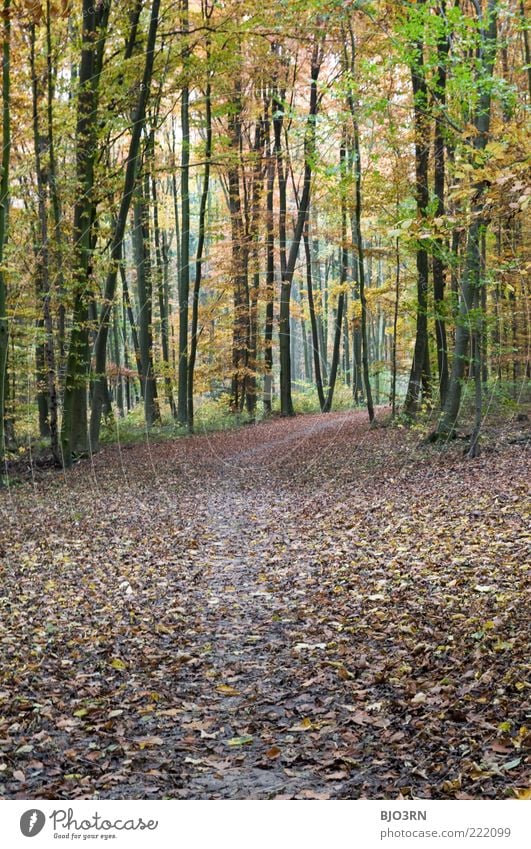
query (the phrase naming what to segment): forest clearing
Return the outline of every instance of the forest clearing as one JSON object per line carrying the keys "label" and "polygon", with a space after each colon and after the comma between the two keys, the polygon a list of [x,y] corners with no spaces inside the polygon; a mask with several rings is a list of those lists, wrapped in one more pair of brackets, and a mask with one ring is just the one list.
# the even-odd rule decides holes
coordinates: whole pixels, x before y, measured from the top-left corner
{"label": "forest clearing", "polygon": [[412,432],[386,427],[369,430],[365,415],[359,412],[280,419],[236,431],[126,448],[112,445],[65,476],[47,469],[3,496],[3,591],[0,628],[2,792],[10,798],[317,798],[526,798],[529,776],[529,471],[529,454],[513,436],[522,425],[506,425],[496,431],[493,449],[472,462],[463,457],[462,442],[422,447]]}

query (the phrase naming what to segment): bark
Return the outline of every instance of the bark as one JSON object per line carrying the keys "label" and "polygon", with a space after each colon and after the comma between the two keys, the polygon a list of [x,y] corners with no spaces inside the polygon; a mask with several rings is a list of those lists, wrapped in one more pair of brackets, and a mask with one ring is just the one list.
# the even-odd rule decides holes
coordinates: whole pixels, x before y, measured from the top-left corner
{"label": "bark", "polygon": [[396,257],[395,276],[395,297],[393,317],[392,355],[391,399],[392,416],[396,416],[396,390],[397,368],[397,332],[399,309],[400,285],[400,246],[399,239],[397,236],[395,246]]}
{"label": "bark", "polygon": [[254,164],[252,172],[251,199],[251,204],[249,225],[250,257],[253,276],[253,280],[249,295],[249,323],[247,368],[245,382],[245,396],[247,412],[250,420],[254,420],[256,408],[257,392],[257,380],[258,316],[258,302],[260,287],[259,257],[258,255],[260,214],[265,173],[264,164],[264,148],[265,126],[268,116],[264,114],[256,123],[253,150]]}
{"label": "bark", "polygon": [[57,182],[57,173],[55,149],[55,138],[53,122],[54,72],[52,51],[51,18],[50,0],[46,0],[46,49],[47,71],[47,125],[48,159],[49,191],[53,216],[54,230],[54,240],[53,251],[55,263],[54,275],[55,279],[55,289],[59,301],[58,306],[58,352],[57,373],[60,386],[64,377],[66,363],[65,326],[66,313],[64,303],[63,239],[61,206]]}
{"label": "bark", "polygon": [[522,24],[522,33],[524,49],[524,55],[527,74],[528,97],[531,103],[531,52],[530,48],[526,13],[525,9],[524,0],[520,0],[519,7],[519,12]]}
{"label": "bark", "polygon": [[[424,45],[422,35],[414,43],[416,56],[411,65],[411,75],[413,95],[415,150],[415,172],[416,180],[415,189],[418,222],[426,218],[429,201],[428,168],[429,160],[429,132],[426,114],[428,98],[423,55]],[[426,376],[429,369],[427,307],[428,285],[428,253],[423,242],[419,240],[416,252],[417,284],[416,333],[414,351],[408,387],[403,410],[409,415],[415,414],[419,408],[423,387],[427,388]]]}
{"label": "bark", "polygon": [[309,335],[304,314],[304,286],[302,278],[299,285],[300,320],[301,333],[303,346],[304,374],[306,382],[311,383],[313,375],[312,367],[311,344],[309,340]]}
{"label": "bark", "polygon": [[318,108],[317,82],[323,57],[323,38],[319,37],[314,44],[311,62],[310,85],[310,101],[304,143],[305,164],[304,169],[304,180],[293,237],[282,275],[280,303],[280,318],[279,322],[280,386],[281,416],[294,416],[294,411],[291,392],[290,312],[291,287],[304,227],[309,212],[313,156],[315,152],[315,126]]}
{"label": "bark", "polygon": [[[158,212],[158,199],[155,174],[151,173],[151,184],[153,207],[153,222],[155,246],[157,291],[160,319],[161,344],[164,368],[164,380],[166,400],[169,406],[172,417],[176,418],[176,409],[173,396],[173,388],[171,376],[169,345],[169,326],[168,303],[165,292],[167,275],[167,264],[163,249]],[[152,131],[152,146],[154,140]]]}
{"label": "bark", "polygon": [[[447,65],[450,45],[448,36],[444,35],[437,45],[438,65],[435,83],[435,96],[436,104],[434,148],[434,193],[437,200],[436,216],[441,217],[445,214],[445,147],[443,113],[446,103],[446,87]],[[440,404],[444,405],[448,387],[448,359],[444,302],[445,278],[445,265],[443,259],[444,242],[440,238],[435,240],[432,264],[434,303]],[[445,5],[444,0],[441,5],[440,15],[445,16]]]}
{"label": "bark", "polygon": [[140,384],[142,387],[142,369],[140,353],[140,346],[136,322],[134,316],[129,290],[126,273],[122,263],[121,262],[120,268],[122,283],[123,301],[130,327],[134,353]]}
{"label": "bark", "polygon": [[343,328],[343,367],[344,379],[347,387],[351,387],[352,380],[351,379],[350,345],[348,315],[348,296],[346,293],[345,298]]}
{"label": "bark", "polygon": [[[454,432],[461,401],[462,382],[464,377],[470,337],[470,313],[473,308],[476,291],[481,284],[481,237],[486,224],[484,217],[483,196],[486,187],[484,182],[479,182],[471,207],[471,222],[468,229],[468,240],[461,285],[461,297],[448,393],[434,437],[449,435]],[[492,76],[496,54],[497,34],[496,0],[489,0],[486,13],[488,21],[480,20],[480,46],[479,53],[481,86],[473,122],[476,130],[473,143],[476,150],[484,150],[488,141],[490,129],[491,97],[491,87],[484,82]]]}
{"label": "bark", "polygon": [[340,346],[345,298],[344,288],[347,280],[348,262],[347,235],[347,209],[346,186],[346,142],[344,137],[340,149],[340,168],[341,184],[340,188],[341,202],[341,229],[340,272],[339,281],[341,289],[338,299],[337,311],[335,321],[335,329],[333,350],[328,390],[323,412],[329,412],[331,409],[337,374],[340,352]]}
{"label": "bark", "polygon": [[57,392],[54,344],[54,333],[51,309],[51,291],[49,273],[48,205],[49,171],[45,166],[43,159],[49,147],[49,140],[41,132],[39,122],[39,104],[42,94],[37,75],[35,57],[35,25],[31,30],[30,62],[32,81],[32,118],[38,201],[39,237],[36,259],[37,294],[41,303],[42,315],[38,323],[44,328],[44,342],[38,345],[37,354],[38,376],[42,381],[43,393],[39,392],[40,402],[39,406],[41,435],[49,436],[52,453],[56,464],[60,464],[58,421],[58,396]]}
{"label": "bark", "polygon": [[[192,303],[192,316],[190,340],[190,357],[188,369],[188,427],[191,433],[194,427],[194,381],[198,342],[198,325],[199,303],[203,263],[203,257],[206,238],[206,224],[208,200],[209,195],[212,146],[212,111],[210,70],[207,69],[208,76],[205,93],[205,123],[206,129],[205,164],[199,214],[198,241],[196,253],[194,285]],[[207,64],[209,57],[209,50],[207,46]]]}
{"label": "bark", "polygon": [[249,300],[248,271],[249,249],[242,208],[240,185],[240,153],[242,142],[242,125],[241,80],[237,80],[233,94],[231,114],[229,121],[229,135],[231,142],[231,159],[228,171],[229,203],[232,242],[231,249],[232,253],[233,301],[234,305],[232,355],[232,369],[231,410],[240,412],[244,405],[249,345]]}
{"label": "bark", "polygon": [[[351,224],[352,238],[356,255],[355,278],[358,288],[361,310],[359,333],[358,338],[355,329],[354,344],[355,371],[354,390],[355,401],[359,390],[359,366],[361,358],[361,370],[365,392],[366,404],[370,424],[374,419],[374,407],[369,372],[367,322],[367,305],[365,291],[365,267],[363,241],[361,224],[362,212],[362,179],[361,158],[359,138],[359,130],[355,103],[352,91],[347,93],[347,106],[351,115],[352,127],[351,153],[349,157],[349,166],[354,168],[355,201]],[[351,23],[348,34],[349,40],[345,38],[344,49],[345,66],[350,73],[353,80],[355,76],[355,38]]]}
{"label": "bark", "polygon": [[[179,333],[178,356],[178,398],[177,417],[180,425],[186,426],[188,422],[188,324],[189,317],[190,259],[190,205],[189,182],[190,148],[189,99],[190,93],[187,81],[183,86],[181,93],[181,121],[182,139],[181,162],[181,249],[179,279]],[[185,39],[189,28],[188,7],[188,0],[181,0],[181,25]],[[183,62],[186,73],[189,55],[189,49],[186,43],[183,53]]]}
{"label": "bark", "polygon": [[121,264],[123,249],[123,242],[128,215],[137,178],[141,136],[145,123],[146,109],[152,80],[156,39],[159,17],[160,0],[153,0],[147,41],[143,74],[136,107],[133,117],[132,128],[124,179],[124,185],[118,213],[114,226],[110,252],[111,263],[105,285],[104,298],[99,321],[98,333],[95,346],[95,360],[96,380],[92,402],[91,419],[91,440],[93,449],[96,451],[99,441],[102,408],[105,398],[105,374],[107,343],[109,323],[116,290],[118,270]]}
{"label": "bark", "polygon": [[367,305],[365,291],[365,268],[363,242],[361,226],[362,201],[361,182],[361,162],[359,140],[359,133],[356,120],[354,120],[354,132],[353,136],[354,148],[355,178],[355,209],[353,219],[354,239],[357,256],[357,276],[361,308],[360,335],[361,363],[367,410],[370,424],[374,419],[375,414],[370,381],[368,359],[367,316]]}
{"label": "bark", "polygon": [[146,177],[144,178],[145,188],[139,191],[139,196],[134,205],[134,224],[133,235],[137,280],[139,315],[139,339],[145,418],[147,429],[151,428],[155,423],[160,421],[160,414],[157,397],[157,391],[153,360],[152,305],[152,281],[149,228],[149,212],[147,204],[148,189]]}
{"label": "bark", "polygon": [[116,401],[121,419],[125,416],[124,405],[123,378],[122,370],[119,325],[119,317],[117,305],[118,304],[114,303],[113,310],[113,331],[114,353],[114,362],[116,366]]}
{"label": "bark", "polygon": [[274,194],[275,160],[273,152],[271,152],[269,134],[271,125],[268,121],[266,130],[269,153],[267,168],[266,199],[266,269],[265,292],[266,303],[265,309],[264,348],[264,413],[270,416],[272,405],[272,386],[273,352],[272,348],[274,315],[274,284],[275,280],[274,267],[274,250],[275,246],[274,229]]}
{"label": "bark", "polygon": [[94,219],[94,203],[93,194],[95,161],[97,150],[97,142],[99,87],[110,2],[106,2],[97,8],[92,0],[83,0],[82,8],[83,38],[79,75],[79,85],[76,132],[76,177],[77,187],[74,211],[73,240],[75,261],[74,274],[74,299],[72,325],[66,371],[61,439],[63,462],[66,467],[70,466],[75,454],[86,454],[89,449],[87,411],[87,389],[90,360],[88,319],[89,313],[92,242],[92,231]]}
{"label": "bark", "polygon": [[10,84],[11,11],[11,0],[4,0],[3,7],[2,79],[2,150],[0,184],[0,460],[3,456],[5,448],[5,425],[6,403],[7,367],[9,344],[9,334],[7,314],[7,300],[6,283],[4,267],[5,259],[5,251],[8,234],[9,176],[11,145]]}

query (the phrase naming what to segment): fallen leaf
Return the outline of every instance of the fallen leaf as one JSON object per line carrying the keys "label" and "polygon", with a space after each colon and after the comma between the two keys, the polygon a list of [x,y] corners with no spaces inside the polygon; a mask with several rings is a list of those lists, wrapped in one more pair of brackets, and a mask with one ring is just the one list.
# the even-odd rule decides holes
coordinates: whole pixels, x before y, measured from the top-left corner
{"label": "fallen leaf", "polygon": [[229,685],[221,684],[216,687],[216,691],[222,695],[231,696],[236,696],[240,695],[239,691],[238,691],[233,687]]}
{"label": "fallen leaf", "polygon": [[254,738],[250,735],[243,735],[245,736],[233,737],[226,741],[227,746],[235,747],[244,745],[252,743]]}

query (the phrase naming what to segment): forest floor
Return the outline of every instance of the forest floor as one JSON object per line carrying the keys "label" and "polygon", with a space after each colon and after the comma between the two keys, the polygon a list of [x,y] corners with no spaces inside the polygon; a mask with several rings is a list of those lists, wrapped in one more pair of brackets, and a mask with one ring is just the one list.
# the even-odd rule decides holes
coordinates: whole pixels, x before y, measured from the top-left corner
{"label": "forest floor", "polygon": [[531,729],[528,678],[530,613],[526,567],[530,559],[528,483],[531,462],[522,437],[527,425],[513,423],[498,429],[478,460],[464,459],[462,442],[432,446],[420,445],[419,433],[391,427],[369,429],[364,412],[274,420],[241,430],[130,448],[111,446],[66,474],[43,469],[29,481],[1,493],[0,586],[0,793],[5,798],[388,798],[529,798]]}

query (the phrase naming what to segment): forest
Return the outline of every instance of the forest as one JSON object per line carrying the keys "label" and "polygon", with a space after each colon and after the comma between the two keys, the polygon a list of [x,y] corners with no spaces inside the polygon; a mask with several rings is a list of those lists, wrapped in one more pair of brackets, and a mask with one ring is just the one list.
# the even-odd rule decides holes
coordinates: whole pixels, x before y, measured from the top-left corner
{"label": "forest", "polygon": [[530,798],[526,589],[529,536],[527,491],[530,391],[529,251],[531,58],[525,0],[90,0],[0,0],[2,56],[0,226],[0,796],[8,798]]}

